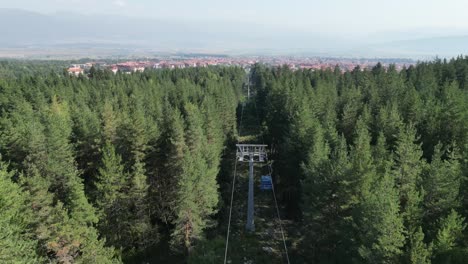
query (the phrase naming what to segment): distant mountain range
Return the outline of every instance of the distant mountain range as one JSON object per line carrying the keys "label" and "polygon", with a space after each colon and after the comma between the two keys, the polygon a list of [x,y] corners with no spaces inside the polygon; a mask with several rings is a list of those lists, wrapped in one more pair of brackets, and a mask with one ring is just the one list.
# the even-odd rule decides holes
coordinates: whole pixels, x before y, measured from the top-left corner
{"label": "distant mountain range", "polygon": [[0,9],[0,56],[9,50],[20,51],[34,51],[39,50],[53,54],[55,49],[63,52],[77,50],[89,50],[94,53],[106,50],[110,53],[125,50],[136,50],[150,52],[199,52],[237,54],[257,54],[261,55],[278,54],[325,56],[380,57],[400,57],[427,58],[436,56],[445,57],[455,56],[459,54],[468,54],[468,32],[458,32],[454,35],[445,36],[428,32],[420,34],[421,38],[415,38],[414,32],[408,32],[397,35],[381,33],[358,38],[343,37],[338,35],[309,32],[241,22],[223,23],[211,22],[172,21],[153,19],[148,19],[103,15],[85,15],[70,13],[62,13],[50,15],[15,9]]}

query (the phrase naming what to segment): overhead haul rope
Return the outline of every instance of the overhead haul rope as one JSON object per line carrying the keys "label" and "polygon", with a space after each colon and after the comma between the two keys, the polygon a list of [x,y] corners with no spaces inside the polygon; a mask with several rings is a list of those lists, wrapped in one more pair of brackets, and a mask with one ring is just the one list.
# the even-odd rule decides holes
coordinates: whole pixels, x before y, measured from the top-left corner
{"label": "overhead haul rope", "polygon": [[[287,259],[287,263],[290,264],[290,263],[286,241],[283,227],[279,209],[275,192],[274,182],[272,178],[271,179],[272,189],[276,210],[277,215],[279,222],[280,228],[286,259]],[[253,99],[256,112],[257,119],[259,126],[260,128],[261,126],[260,119],[259,117],[258,110],[255,99]],[[270,163],[266,166],[268,166],[270,176],[271,178],[273,170],[272,167],[272,163]],[[261,131],[262,144],[265,144],[263,133]]]}
{"label": "overhead haul rope", "polygon": [[[227,262],[228,245],[229,241],[230,231],[232,212],[233,204],[233,200],[235,187],[235,183],[237,172],[237,156],[235,157],[234,166],[234,174],[233,178],[231,191],[230,206],[229,213],[228,226],[227,230],[225,251],[224,258],[224,264],[228,263]],[[245,103],[242,104],[241,116],[239,124],[238,134],[240,138],[242,125],[244,106]],[[239,137],[237,141],[239,144]]]}

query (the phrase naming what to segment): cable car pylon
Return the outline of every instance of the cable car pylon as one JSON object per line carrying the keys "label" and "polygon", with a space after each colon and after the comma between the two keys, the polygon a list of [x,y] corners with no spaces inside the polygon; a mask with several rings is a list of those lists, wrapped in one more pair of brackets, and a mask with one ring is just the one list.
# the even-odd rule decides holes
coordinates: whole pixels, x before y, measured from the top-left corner
{"label": "cable car pylon", "polygon": [[266,149],[267,145],[261,144],[236,144],[237,148],[236,156],[240,162],[249,162],[249,183],[248,198],[247,215],[247,219],[246,228],[247,232],[255,232],[254,217],[254,170],[254,162],[264,162],[267,160],[267,156]]}
{"label": "cable car pylon", "polygon": [[[231,263],[228,260],[228,252],[231,223],[233,204],[235,185],[237,173],[237,162],[249,162],[249,182],[248,201],[247,216],[246,231],[252,234],[255,230],[254,219],[254,163],[262,162],[261,163],[267,162],[268,171],[268,175],[262,176],[260,190],[272,190],[274,200],[282,238],[286,259],[288,264],[290,263],[286,242],[286,238],[281,219],[278,203],[276,197],[274,183],[272,179],[272,161],[268,161],[267,152],[267,144],[240,144],[239,137],[236,146],[237,150],[234,165],[233,178],[231,188],[231,193],[228,222],[224,255],[224,264]],[[239,130],[238,134],[241,135],[241,130],[243,127],[243,118],[246,102],[242,102],[242,107],[239,125]],[[251,101],[250,80],[250,75],[248,75],[247,84],[247,93],[248,101]],[[260,126],[260,121],[255,100],[253,97],[257,119]],[[263,135],[261,135],[263,143],[264,143]]]}

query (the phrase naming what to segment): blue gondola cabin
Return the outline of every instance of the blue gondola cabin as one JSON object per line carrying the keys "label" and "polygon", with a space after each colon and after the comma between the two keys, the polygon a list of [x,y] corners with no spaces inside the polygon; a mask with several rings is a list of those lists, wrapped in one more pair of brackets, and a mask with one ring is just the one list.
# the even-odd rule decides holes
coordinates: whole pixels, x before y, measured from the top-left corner
{"label": "blue gondola cabin", "polygon": [[272,190],[272,179],[270,175],[263,175],[265,176],[261,176],[261,182],[260,189],[263,190]]}

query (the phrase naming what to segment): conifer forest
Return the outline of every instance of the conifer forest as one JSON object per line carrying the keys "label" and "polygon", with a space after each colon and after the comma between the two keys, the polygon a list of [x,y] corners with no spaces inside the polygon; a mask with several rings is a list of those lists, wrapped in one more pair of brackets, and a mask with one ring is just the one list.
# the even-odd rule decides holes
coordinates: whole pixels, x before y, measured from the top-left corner
{"label": "conifer forest", "polygon": [[[195,264],[228,263],[345,263],[468,264],[468,57],[459,57],[449,60],[437,59],[398,69],[393,65],[386,67],[379,64],[371,68],[302,70],[256,64],[248,70],[235,66],[215,66],[178,69],[153,69],[127,74],[93,67],[88,74],[71,75],[57,61],[1,61],[0,69],[0,263],[186,263]],[[255,164],[255,232],[245,231],[249,165],[238,161],[235,146],[240,143],[267,144],[268,161]],[[272,175],[273,190],[259,190],[261,175]]]}

